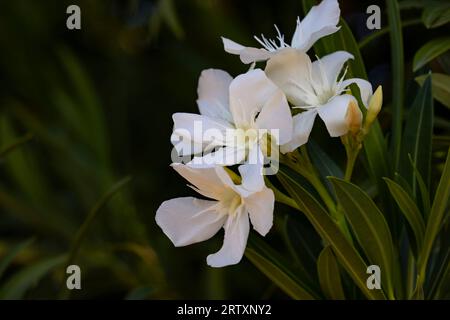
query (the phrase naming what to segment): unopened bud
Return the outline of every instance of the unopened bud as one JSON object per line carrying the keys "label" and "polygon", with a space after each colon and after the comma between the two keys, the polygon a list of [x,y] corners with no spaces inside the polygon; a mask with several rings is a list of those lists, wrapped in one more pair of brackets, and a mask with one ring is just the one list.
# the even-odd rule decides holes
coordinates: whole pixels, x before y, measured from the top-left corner
{"label": "unopened bud", "polygon": [[379,86],[375,92],[372,96],[369,102],[368,110],[366,115],[365,126],[368,129],[375,120],[380,111],[382,106],[383,100],[382,86]]}
{"label": "unopened bud", "polygon": [[362,120],[362,115],[360,110],[358,106],[355,101],[351,101],[348,106],[345,118],[348,128],[349,132],[354,135],[355,135],[361,130]]}

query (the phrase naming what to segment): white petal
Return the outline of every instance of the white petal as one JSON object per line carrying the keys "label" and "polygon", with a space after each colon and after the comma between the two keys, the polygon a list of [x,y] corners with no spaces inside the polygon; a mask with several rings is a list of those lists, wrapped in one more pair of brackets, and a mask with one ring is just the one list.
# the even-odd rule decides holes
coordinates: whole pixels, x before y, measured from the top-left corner
{"label": "white petal", "polygon": [[225,233],[223,245],[221,249],[214,254],[210,254],[207,258],[207,264],[213,267],[222,267],[239,263],[243,256],[246,247],[249,231],[249,220],[248,213],[243,210],[243,205],[241,207],[234,217],[229,217],[224,227]]}
{"label": "white petal", "polygon": [[304,53],[291,48],[287,48],[280,51],[270,59],[267,63],[265,71],[270,80],[272,80],[286,95],[288,100],[293,104],[297,106],[314,105],[316,101],[310,101],[311,96],[315,97],[314,91],[312,87],[311,74],[311,68],[312,64],[310,58]]}
{"label": "white petal", "polygon": [[233,79],[226,71],[215,69],[206,69],[208,70],[203,70],[199,79],[198,88],[198,98],[197,103],[201,114],[213,118],[217,118],[232,122],[232,118],[229,109],[229,86]]}
{"label": "white petal", "polygon": [[256,123],[259,129],[263,129],[274,130],[278,130],[278,136],[279,140],[277,141],[280,145],[286,143],[292,138],[293,122],[291,112],[286,97],[281,90],[277,90],[264,105],[260,113],[257,118]]}
{"label": "white petal", "polygon": [[274,194],[272,190],[268,188],[264,188],[264,190],[253,194],[249,197],[245,199],[245,203],[246,207],[249,212],[250,220],[252,224],[254,229],[263,236],[267,234],[271,228],[273,224],[273,215],[275,199]]}
{"label": "white petal", "polygon": [[227,129],[231,128],[230,124],[220,119],[215,119],[205,116],[196,114],[184,113],[176,113],[172,116],[174,123],[174,130],[171,137],[171,141],[181,155],[189,155],[198,153],[203,150],[203,148],[207,146],[211,147],[223,145],[225,143],[226,131]]}
{"label": "white petal", "polygon": [[226,38],[222,37],[222,39],[224,46],[224,50],[229,53],[233,54],[240,55],[240,58],[243,63],[247,64],[259,61],[265,61],[271,57],[272,53],[264,49],[255,48],[251,47],[246,47]]}
{"label": "white petal", "polygon": [[329,35],[339,30],[341,28],[335,26],[339,23],[340,12],[339,5],[337,0],[323,0],[319,5],[313,6],[306,16],[301,22],[297,22],[297,27],[293,36],[291,44],[292,47],[301,50],[305,52],[309,50],[317,40],[327,35]]}
{"label": "white petal", "polygon": [[222,37],[221,37],[223,42],[224,48],[225,51],[232,54],[240,54],[240,53],[245,47],[229,39]]}
{"label": "white petal", "polygon": [[314,123],[315,118],[317,114],[317,109],[311,109],[298,114],[293,117],[294,127],[293,137],[291,141],[286,144],[281,146],[281,152],[284,153],[291,152],[307,142]]}
{"label": "white petal", "polygon": [[216,167],[204,168],[197,168],[187,165],[179,164],[175,163],[171,165],[173,169],[190,183],[197,188],[200,193],[208,197],[215,199],[219,199],[226,185],[221,177],[217,173]]}
{"label": "white petal", "polygon": [[347,123],[345,118],[348,106],[351,101],[357,104],[356,100],[353,96],[349,95],[341,95],[333,98],[326,104],[322,106],[318,107],[318,112],[320,116],[324,122],[331,137],[338,137],[343,135],[348,132],[348,128]]}
{"label": "white petal", "polygon": [[262,168],[260,164],[247,164],[245,165],[241,165],[238,169],[242,179],[242,182],[241,186],[247,190],[251,192],[258,192],[262,190],[265,186],[264,179],[262,172]]}
{"label": "white petal", "polygon": [[255,117],[269,98],[277,91],[277,87],[266,76],[262,70],[258,69],[254,69],[244,74],[240,75],[233,80],[230,86],[230,108],[236,127],[240,128],[245,127],[245,128],[252,127]]}
{"label": "white petal", "polygon": [[216,202],[212,201],[202,200],[191,197],[173,199],[163,202],[157,211],[155,218],[157,223],[166,235],[173,243],[176,247],[184,246],[206,240],[210,238],[219,231],[225,221],[226,217],[219,214],[215,209]]}
{"label": "white petal", "polygon": [[361,99],[365,107],[368,108],[369,102],[370,99],[373,94],[373,89],[371,83],[363,79],[355,78],[351,79],[349,79],[342,82],[342,88],[344,88],[354,83],[358,86],[360,91]]}
{"label": "white petal", "polygon": [[245,160],[246,153],[246,149],[243,147],[237,147],[225,146],[227,147],[222,147],[213,152],[208,153],[202,156],[197,156],[192,159],[187,165],[196,168],[208,168],[212,166],[229,166],[241,163]]}
{"label": "white petal", "polygon": [[322,83],[326,90],[332,89],[338,80],[338,77],[343,67],[344,63],[350,59],[353,59],[353,55],[345,51],[337,51],[325,56],[316,61],[313,62],[312,66],[312,70],[314,75],[318,75],[324,72],[325,79]]}
{"label": "white petal", "polygon": [[261,49],[257,48],[247,47],[241,51],[240,56],[241,61],[245,64],[248,64],[260,61],[265,61],[269,59],[273,54],[265,49]]}

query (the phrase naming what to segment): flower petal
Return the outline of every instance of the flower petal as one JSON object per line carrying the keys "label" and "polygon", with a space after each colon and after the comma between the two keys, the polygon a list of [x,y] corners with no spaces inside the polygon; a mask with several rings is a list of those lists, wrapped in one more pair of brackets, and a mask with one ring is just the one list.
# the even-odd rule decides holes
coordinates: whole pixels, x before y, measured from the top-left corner
{"label": "flower petal", "polygon": [[256,120],[257,127],[261,129],[274,130],[278,130],[278,139],[277,143],[282,144],[286,143],[292,138],[293,122],[291,112],[288,103],[284,94],[281,90],[277,90],[266,102],[260,112]]}
{"label": "flower petal", "polygon": [[198,86],[198,98],[197,103],[201,114],[213,118],[217,118],[231,122],[233,122],[229,108],[229,86],[233,79],[227,72],[217,69],[206,69],[208,70],[203,70],[200,76]]}
{"label": "flower petal", "polygon": [[317,109],[311,109],[298,114],[293,117],[294,126],[293,133],[293,137],[291,141],[281,146],[281,152],[284,153],[291,152],[307,142],[314,123],[315,118],[317,114]]}
{"label": "flower petal", "polygon": [[264,190],[253,194],[247,198],[245,198],[245,203],[246,207],[249,212],[250,220],[252,224],[254,229],[263,236],[267,234],[271,228],[273,224],[273,215],[275,199],[274,194],[272,190],[268,188],[264,188]]}
{"label": "flower petal", "polygon": [[245,165],[241,165],[238,169],[242,179],[242,184],[240,185],[248,191],[253,192],[258,192],[262,190],[265,186],[264,179],[262,172],[262,166],[259,164],[246,164]]}
{"label": "flower petal", "polygon": [[246,153],[246,149],[244,147],[226,146],[227,147],[222,147],[212,152],[205,154],[202,156],[196,156],[189,162],[186,164],[195,168],[208,168],[214,166],[229,166],[241,163],[245,160]]}
{"label": "flower petal", "polygon": [[313,75],[319,75],[323,73],[325,78],[326,79],[322,79],[321,85],[327,90],[333,89],[338,80],[338,77],[343,67],[344,63],[350,59],[354,59],[353,55],[345,51],[337,51],[325,56],[316,61],[314,61],[312,65],[312,69]]}
{"label": "flower petal", "polygon": [[219,119],[215,119],[205,116],[196,114],[184,113],[176,113],[172,116],[174,123],[174,130],[171,136],[171,141],[179,153],[183,155],[189,155],[199,153],[207,146],[211,148],[225,144],[226,130],[232,128],[226,121]]}
{"label": "flower petal", "polygon": [[339,5],[337,0],[323,0],[320,4],[311,8],[311,9],[302,21],[297,20],[297,26],[292,39],[291,46],[294,48],[301,50],[305,52],[309,50],[317,40],[327,35],[334,33],[340,29],[337,25],[339,21],[340,13]]}
{"label": "flower petal", "polygon": [[351,78],[353,79],[348,79],[343,81],[341,87],[343,88],[347,87],[353,83],[357,85],[360,91],[361,99],[365,107],[368,108],[370,98],[372,97],[373,93],[373,89],[371,83],[363,79],[357,78]]}
{"label": "flower petal", "polygon": [[216,167],[204,168],[197,168],[186,165],[175,163],[171,164],[173,169],[190,183],[197,188],[200,193],[204,195],[213,199],[219,199],[223,192],[224,187],[227,185],[222,178],[218,173]]}
{"label": "flower petal", "polygon": [[249,220],[248,213],[244,211],[244,207],[241,206],[235,216],[230,216],[224,226],[225,232],[224,240],[222,248],[218,252],[211,254],[207,257],[207,264],[213,267],[222,267],[239,263],[243,256],[246,246],[249,233]]}
{"label": "flower petal", "polygon": [[331,137],[338,137],[343,135],[347,133],[349,128],[346,119],[346,115],[348,107],[351,101],[357,104],[356,100],[353,96],[349,95],[341,95],[333,98],[326,104],[322,106],[318,107],[318,112],[320,116],[324,122]]}
{"label": "flower petal", "polygon": [[166,235],[173,243],[176,247],[184,246],[206,240],[210,238],[219,231],[225,222],[226,216],[221,216],[215,209],[216,201],[212,201],[202,200],[191,197],[173,199],[163,202],[157,211],[155,219],[157,223]]}
{"label": "flower petal", "polygon": [[286,95],[288,100],[296,106],[315,105],[317,101],[311,101],[311,97],[315,97],[314,91],[312,87],[311,74],[311,60],[305,53],[291,48],[287,48],[282,50],[271,58],[267,63],[265,71],[269,79],[273,81]]}
{"label": "flower petal", "polygon": [[226,38],[222,37],[222,39],[224,46],[224,50],[229,53],[239,55],[241,60],[245,64],[247,64],[259,61],[264,61],[268,59],[272,56],[272,53],[264,49],[255,48],[251,47],[246,47]]}
{"label": "flower petal", "polygon": [[230,108],[236,127],[241,128],[245,128],[252,127],[254,122],[255,116],[259,113],[266,102],[279,89],[266,76],[264,72],[260,69],[254,69],[244,74],[240,75],[233,80],[230,86]]}
{"label": "flower petal", "polygon": [[229,39],[222,37],[221,38],[223,42],[224,48],[224,50],[227,52],[233,54],[240,54],[240,53],[245,47]]}

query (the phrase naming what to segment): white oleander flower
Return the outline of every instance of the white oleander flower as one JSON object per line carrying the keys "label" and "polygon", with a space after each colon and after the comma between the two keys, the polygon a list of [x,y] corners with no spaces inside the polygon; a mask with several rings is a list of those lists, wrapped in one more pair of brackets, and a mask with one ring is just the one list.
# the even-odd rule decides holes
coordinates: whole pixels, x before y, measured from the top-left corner
{"label": "white oleander flower", "polygon": [[[312,62],[307,54],[294,49],[285,49],[268,61],[265,71],[268,77],[282,89],[291,103],[297,108],[305,110],[294,116],[294,131],[292,141],[280,147],[282,152],[291,152],[301,145],[307,142],[317,113],[324,122],[331,137],[337,137],[346,134],[349,129],[346,117],[349,103],[358,104],[354,96],[345,93],[348,86],[354,83],[358,86],[363,104],[367,107],[369,100],[373,93],[371,84],[365,80],[357,78],[344,80],[345,74],[338,78],[346,61],[354,58],[350,53],[343,51],[337,51]],[[361,110],[354,110],[353,117],[362,117]]]}
{"label": "white oleander flower", "polygon": [[180,164],[172,164],[173,168],[193,185],[192,188],[202,195],[213,200],[204,200],[191,197],[185,197],[173,199],[163,202],[156,212],[156,222],[177,248],[206,240],[213,236],[223,227],[225,232],[223,246],[219,251],[207,257],[207,264],[213,267],[221,267],[236,264],[240,261],[244,253],[250,228],[250,221],[255,230],[263,236],[267,234],[271,228],[273,223],[274,196],[273,191],[265,186],[263,176],[258,173],[250,167],[255,165],[241,165],[239,169],[242,179],[242,184],[236,186],[226,171],[223,167],[205,168],[199,169]]}
{"label": "white oleander flower", "polygon": [[278,43],[274,40],[268,39],[263,35],[259,38],[255,36],[255,38],[264,48],[246,47],[226,38],[222,37],[225,51],[232,54],[239,55],[242,62],[246,64],[261,61],[267,60],[284,48],[291,47],[300,51],[307,52],[317,40],[323,37],[334,33],[340,29],[337,25],[339,21],[340,13],[339,5],[337,0],[323,0],[319,5],[313,6],[309,12],[301,22],[298,17],[296,29],[290,45],[284,41],[284,37],[276,26],[275,27],[278,34],[277,38]]}
{"label": "white oleander flower", "polygon": [[171,140],[179,155],[184,156],[195,155],[188,165],[199,167],[207,167],[213,165],[229,166],[245,162],[262,164],[263,155],[261,149],[264,139],[260,132],[276,132],[278,137],[274,136],[278,145],[284,144],[291,140],[293,124],[290,108],[285,95],[273,82],[269,80],[263,71],[259,69],[252,70],[233,79],[229,74],[222,70],[210,69],[202,72],[198,86],[198,106],[201,114],[179,113],[173,114],[174,128]]}

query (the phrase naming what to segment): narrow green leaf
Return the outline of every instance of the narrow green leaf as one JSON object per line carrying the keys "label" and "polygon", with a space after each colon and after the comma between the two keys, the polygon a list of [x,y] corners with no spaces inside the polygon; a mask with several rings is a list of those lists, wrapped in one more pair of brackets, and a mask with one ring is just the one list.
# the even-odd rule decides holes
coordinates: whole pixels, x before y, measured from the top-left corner
{"label": "narrow green leaf", "polygon": [[417,245],[420,251],[420,249],[423,243],[423,238],[425,231],[425,224],[419,209],[414,201],[402,187],[394,181],[387,178],[384,178],[394,199],[395,199],[400,209],[409,223],[414,233]]}
{"label": "narrow green leaf", "polygon": [[[430,194],[421,174],[414,163],[410,155],[409,157],[410,163],[413,169],[420,192],[421,196],[423,211],[425,219],[428,219],[428,216],[431,208],[430,199]],[[413,195],[414,197],[414,193],[410,193]],[[416,198],[417,200],[417,195]]]}
{"label": "narrow green leaf", "polygon": [[442,54],[449,50],[450,50],[450,37],[444,37],[440,38],[434,39],[428,42],[419,49],[416,53],[414,57],[413,64],[413,70],[414,72],[418,70],[437,57]]}
{"label": "narrow green leaf", "polygon": [[422,14],[422,20],[424,24],[427,28],[434,28],[439,27],[450,22],[450,3],[444,3],[437,4],[433,6],[426,6]]}
{"label": "narrow green leaf", "polygon": [[342,286],[341,279],[337,262],[332,250],[330,246],[326,246],[323,250],[320,255],[317,262],[317,266],[320,284],[323,291],[325,295],[328,299],[339,300],[345,300],[345,295]]}
{"label": "narrow green leaf", "polygon": [[1,280],[3,274],[19,253],[31,244],[34,240],[33,238],[19,243],[12,248],[11,249],[1,261],[0,259],[0,278]]}
{"label": "narrow green leaf", "polygon": [[330,178],[336,191],[337,198],[340,204],[343,208],[347,219],[350,224],[355,235],[365,254],[371,263],[379,266],[383,271],[382,284],[389,294],[389,298],[393,298],[394,292],[392,276],[394,269],[394,250],[392,237],[386,221],[383,215],[373,201],[365,192],[355,185],[346,181],[332,177]]}
{"label": "narrow green leaf", "polygon": [[342,233],[339,228],[329,215],[311,194],[304,189],[295,179],[290,176],[289,172],[284,168],[280,168],[279,174],[277,175],[283,185],[297,203],[302,211],[314,227],[319,234],[326,242],[332,246],[333,251],[340,262],[349,275],[368,299],[385,299],[384,293],[379,290],[369,290],[366,284],[367,276],[367,266],[359,254]]}
{"label": "narrow green leaf", "polygon": [[394,92],[392,100],[393,125],[392,136],[394,155],[394,166],[396,170],[399,168],[401,147],[403,113],[404,99],[404,55],[402,29],[400,11],[397,0],[387,0],[386,4],[388,15],[388,19],[390,30],[391,61],[392,65],[392,85],[392,92]]}
{"label": "narrow green leaf", "polygon": [[[436,73],[432,73],[431,78],[432,76],[432,85],[433,97],[445,106],[450,109],[450,76],[445,74]],[[422,87],[428,75],[423,75],[416,78],[415,79]]]}
{"label": "narrow green leaf", "polygon": [[314,300],[315,298],[311,291],[295,277],[294,273],[287,267],[287,263],[283,261],[282,257],[275,252],[266,244],[261,240],[257,239],[254,237],[250,237],[248,243],[245,253],[246,257],[263,273],[281,289],[294,299],[303,300]]}
{"label": "narrow green leaf", "polygon": [[449,200],[450,196],[450,148],[447,153],[447,157],[443,172],[436,192],[425,232],[424,243],[421,254],[418,261],[419,275],[424,277],[429,257],[432,250],[435,239],[440,230]]}
{"label": "narrow green leaf", "polygon": [[12,276],[0,289],[0,299],[22,299],[27,291],[33,286],[37,284],[39,280],[56,267],[62,264],[65,260],[67,256],[59,256],[48,259],[43,260],[35,264],[25,268],[21,270]]}
{"label": "narrow green leaf", "polygon": [[[403,140],[403,148],[402,153],[403,159],[402,163],[409,163],[409,154],[415,166],[420,173],[428,188],[430,184],[431,156],[434,110],[431,89],[431,79],[429,76],[424,84],[420,89],[409,112],[406,122]],[[403,177],[410,183],[415,197],[417,196],[417,188],[416,175],[412,167],[408,165],[403,165],[400,171]]]}

